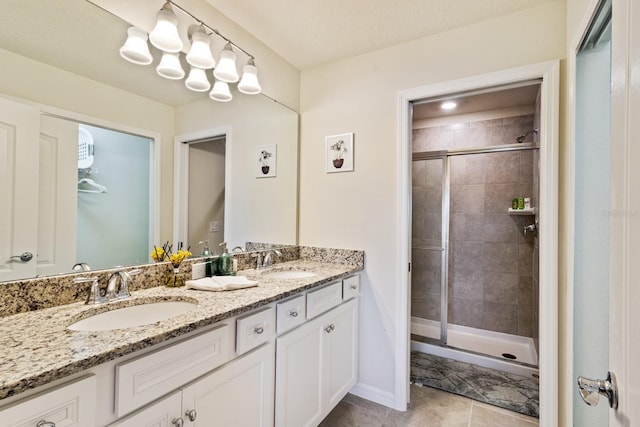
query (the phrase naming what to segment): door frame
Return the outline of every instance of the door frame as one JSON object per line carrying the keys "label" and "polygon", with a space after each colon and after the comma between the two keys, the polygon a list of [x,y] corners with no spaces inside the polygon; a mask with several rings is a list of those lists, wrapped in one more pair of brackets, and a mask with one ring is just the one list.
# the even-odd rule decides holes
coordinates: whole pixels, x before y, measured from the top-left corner
{"label": "door frame", "polygon": [[[222,126],[214,128],[177,135],[174,137],[174,194],[173,241],[177,242],[181,241],[186,242],[188,237],[188,200],[189,178],[189,142],[214,138],[225,137],[225,170],[230,171],[231,164],[232,134],[232,130],[231,126]],[[223,241],[228,241],[228,224],[230,220],[229,204],[225,202],[224,211],[224,219],[225,223]],[[231,194],[231,181],[229,173],[225,173],[225,194]]]}
{"label": "door frame", "polygon": [[539,308],[540,423],[545,426],[556,426],[558,421],[558,184],[559,120],[559,61],[555,60],[461,79],[438,83],[400,91],[398,95],[398,196],[397,273],[396,302],[397,306],[395,408],[404,410],[409,399],[410,339],[410,273],[409,268],[411,249],[411,130],[412,115],[411,102],[426,98],[493,87],[535,79],[542,79],[541,89],[542,95],[540,119],[540,278]]}

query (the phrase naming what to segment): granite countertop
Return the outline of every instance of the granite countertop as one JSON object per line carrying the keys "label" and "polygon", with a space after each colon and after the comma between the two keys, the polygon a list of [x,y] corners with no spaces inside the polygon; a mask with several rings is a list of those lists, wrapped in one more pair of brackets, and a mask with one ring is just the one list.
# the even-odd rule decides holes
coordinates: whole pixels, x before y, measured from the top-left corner
{"label": "granite countertop", "polygon": [[[76,303],[18,314],[0,318],[0,400],[159,343],[292,295],[349,276],[362,269],[352,265],[300,260],[277,264],[271,271],[288,270],[304,270],[316,273],[314,277],[298,279],[271,279],[263,276],[257,270],[243,270],[237,274],[259,282],[258,287],[224,292],[210,292],[160,286],[133,292],[131,298],[96,306]],[[153,324],[109,331],[89,332],[67,330],[69,325],[89,315],[115,308],[152,302],[177,300],[197,302],[197,307],[184,314]]]}

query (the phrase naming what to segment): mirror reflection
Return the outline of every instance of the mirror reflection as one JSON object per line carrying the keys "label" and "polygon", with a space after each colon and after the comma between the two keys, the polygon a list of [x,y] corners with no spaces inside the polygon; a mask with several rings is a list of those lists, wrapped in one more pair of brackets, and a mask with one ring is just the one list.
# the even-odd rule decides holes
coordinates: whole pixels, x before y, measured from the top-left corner
{"label": "mirror reflection", "polygon": [[[93,269],[150,262],[150,247],[178,239],[190,245],[194,254],[202,252],[198,242],[207,239],[214,254],[218,252],[217,242],[227,241],[230,249],[251,242],[297,244],[297,114],[263,95],[249,96],[234,91],[234,101],[222,104],[185,89],[183,82],[163,80],[152,71],[123,61],[118,54],[129,24],[84,0],[67,0],[63,3],[34,0],[10,0],[3,3],[3,13],[0,17],[0,54],[4,77],[0,82],[0,147],[0,173],[10,185],[0,191],[4,205],[0,212],[0,281],[69,272],[75,263],[86,263]],[[183,143],[203,137],[223,139],[225,148],[220,166],[202,164],[190,167],[200,154],[174,158]],[[277,176],[256,178],[256,147],[277,145]],[[188,196],[190,186],[200,184],[202,207],[194,208]],[[93,163],[88,167],[89,146],[81,147],[87,130],[94,139]],[[23,262],[19,256],[27,251],[35,254],[33,261]],[[10,133],[8,126],[22,131]]]}

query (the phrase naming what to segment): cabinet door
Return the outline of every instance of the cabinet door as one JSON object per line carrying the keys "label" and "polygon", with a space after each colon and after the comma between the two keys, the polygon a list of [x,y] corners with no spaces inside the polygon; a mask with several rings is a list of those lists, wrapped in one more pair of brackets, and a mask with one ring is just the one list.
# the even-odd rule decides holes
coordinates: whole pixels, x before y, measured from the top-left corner
{"label": "cabinet door", "polygon": [[181,391],[176,391],[170,395],[147,407],[142,409],[131,415],[110,425],[109,427],[171,427],[179,425],[178,419],[181,417]]}
{"label": "cabinet door", "polygon": [[276,427],[299,427],[316,425],[323,419],[321,380],[323,374],[322,363],[322,349],[324,334],[322,327],[323,315],[282,336],[277,339],[276,392]]}
{"label": "cabinet door", "polygon": [[188,415],[184,417],[185,426],[204,427],[245,427],[249,426],[262,427],[273,426],[274,391],[273,387],[275,372],[275,348],[273,343],[269,343],[238,358],[183,389],[183,415],[195,409],[195,420],[191,421]]}
{"label": "cabinet door", "polygon": [[8,427],[35,427],[40,423],[52,423],[59,427],[91,427],[95,425],[96,383],[95,376],[89,376],[41,393],[18,402],[0,411],[0,425]]}
{"label": "cabinet door", "polygon": [[323,357],[324,368],[325,372],[323,378],[325,382],[323,390],[325,394],[324,399],[328,406],[324,410],[325,415],[332,410],[356,383],[358,372],[358,314],[357,307],[358,299],[353,299],[327,314],[328,318],[324,325],[325,343],[323,347],[324,352]]}

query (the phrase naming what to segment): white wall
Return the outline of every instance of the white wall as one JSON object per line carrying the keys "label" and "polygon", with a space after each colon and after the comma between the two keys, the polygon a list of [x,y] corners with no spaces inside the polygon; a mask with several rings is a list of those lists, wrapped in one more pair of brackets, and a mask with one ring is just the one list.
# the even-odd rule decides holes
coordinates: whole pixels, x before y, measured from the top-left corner
{"label": "white wall", "polygon": [[[398,172],[397,167],[398,91],[419,86],[565,57],[565,2],[555,1],[540,6],[375,52],[303,71],[301,78],[300,244],[307,245],[364,249],[366,256],[361,305],[360,380],[357,391],[367,397],[393,406],[395,395],[395,370],[396,287],[408,284],[395,282],[398,269],[407,267],[396,265],[397,203]],[[324,170],[324,136],[355,131],[355,172],[326,174]]]}
{"label": "white wall", "polygon": [[[181,135],[224,127],[229,129],[226,154],[229,185],[225,189],[225,202],[226,206],[225,225],[229,247],[244,246],[247,241],[252,241],[295,244],[297,240],[297,225],[298,127],[298,114],[264,97],[237,94],[231,102],[222,104],[206,99],[178,107],[176,111],[176,134]],[[256,147],[267,144],[277,144],[277,176],[270,178],[256,178],[257,153]]]}

